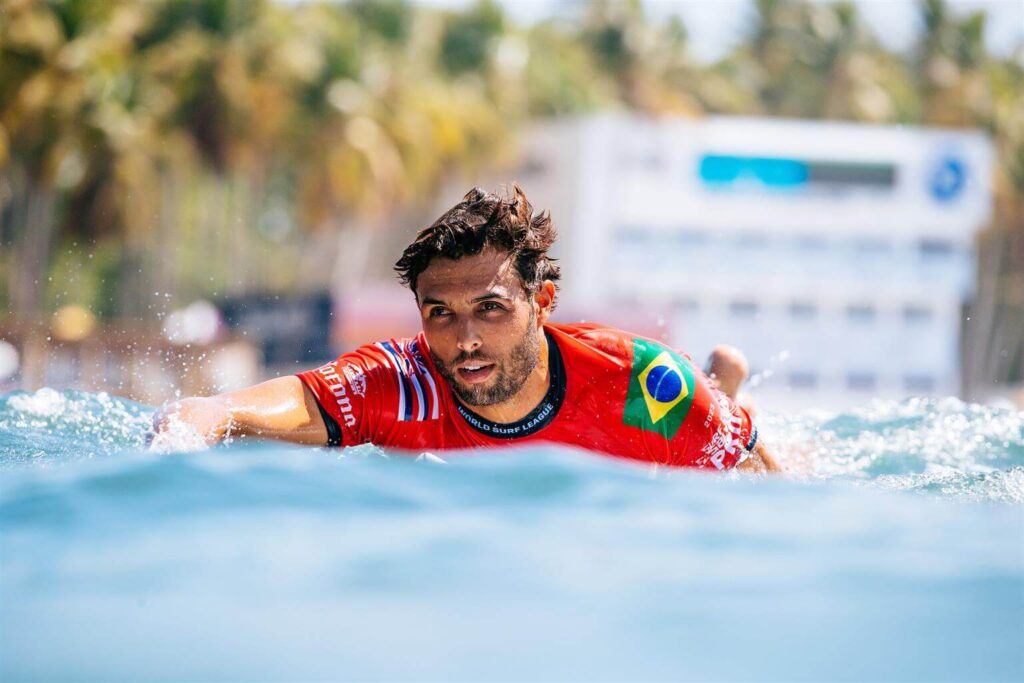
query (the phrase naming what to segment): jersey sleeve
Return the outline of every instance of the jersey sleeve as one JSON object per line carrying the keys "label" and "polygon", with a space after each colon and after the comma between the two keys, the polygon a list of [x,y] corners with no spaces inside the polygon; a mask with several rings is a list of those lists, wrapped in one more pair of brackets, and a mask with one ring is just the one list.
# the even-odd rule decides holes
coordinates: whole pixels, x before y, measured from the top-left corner
{"label": "jersey sleeve", "polygon": [[624,425],[638,429],[647,455],[652,462],[674,466],[719,469],[730,469],[745,460],[756,444],[756,431],[748,413],[717,388],[711,378],[697,367],[690,356],[654,340],[631,336],[632,352],[628,354],[631,364],[623,416]]}
{"label": "jersey sleeve", "polygon": [[672,464],[694,467],[722,470],[733,468],[748,458],[758,441],[758,432],[748,412],[715,386],[711,379],[695,367],[695,398],[690,415],[670,446]]}
{"label": "jersey sleeve", "polygon": [[[351,446],[374,441],[376,436],[389,429],[389,416],[384,409],[395,392],[395,377],[384,351],[372,344],[344,354],[333,361],[313,370],[298,373],[297,377],[311,390],[319,406],[329,433],[328,445]],[[394,415],[390,415],[390,421],[394,422]]]}

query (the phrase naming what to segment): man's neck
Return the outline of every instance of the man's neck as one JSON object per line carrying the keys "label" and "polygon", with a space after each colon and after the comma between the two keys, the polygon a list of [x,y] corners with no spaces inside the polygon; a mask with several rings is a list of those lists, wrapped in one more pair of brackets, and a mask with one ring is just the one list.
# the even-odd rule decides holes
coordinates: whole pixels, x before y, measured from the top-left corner
{"label": "man's neck", "polygon": [[468,405],[456,396],[457,400],[475,414],[489,421],[499,423],[513,423],[525,417],[539,405],[547,393],[551,383],[551,375],[549,367],[549,342],[546,334],[541,333],[540,350],[538,361],[536,366],[515,396],[499,404],[484,406],[476,406]]}

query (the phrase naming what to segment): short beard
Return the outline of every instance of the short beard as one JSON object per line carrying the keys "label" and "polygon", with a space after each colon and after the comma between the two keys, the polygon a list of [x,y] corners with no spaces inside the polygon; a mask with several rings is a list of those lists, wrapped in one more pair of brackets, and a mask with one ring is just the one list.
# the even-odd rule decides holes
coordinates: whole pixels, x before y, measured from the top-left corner
{"label": "short beard", "polygon": [[495,360],[486,358],[481,355],[460,353],[450,365],[443,362],[431,348],[431,355],[435,366],[460,400],[467,405],[481,407],[503,403],[516,395],[521,389],[539,362],[540,346],[538,337],[533,331],[534,316],[531,315],[530,331],[518,346],[513,348],[506,363],[496,364],[497,378],[493,386],[487,387],[472,385],[467,387],[457,382],[455,365],[471,360]]}

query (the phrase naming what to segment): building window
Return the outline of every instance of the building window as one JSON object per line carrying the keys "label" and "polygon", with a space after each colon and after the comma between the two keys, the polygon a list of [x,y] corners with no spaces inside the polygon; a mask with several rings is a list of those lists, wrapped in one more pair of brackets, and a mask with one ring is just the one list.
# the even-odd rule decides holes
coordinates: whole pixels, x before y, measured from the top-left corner
{"label": "building window", "polygon": [[678,231],[674,234],[674,238],[677,243],[682,246],[696,246],[705,244],[708,240],[708,234],[702,231],[690,229],[683,229]]}
{"label": "building window", "polygon": [[860,324],[867,324],[873,322],[876,316],[876,311],[875,307],[869,304],[851,304],[846,307],[846,317],[851,323]]}
{"label": "building window", "polygon": [[883,239],[872,239],[864,238],[855,240],[853,244],[854,250],[860,254],[877,256],[891,251],[891,244]]}
{"label": "building window", "polygon": [[797,301],[791,303],[788,308],[788,315],[795,320],[811,320],[817,317],[818,309],[816,305],[811,302]]}
{"label": "building window", "polygon": [[762,249],[767,248],[770,244],[770,239],[769,235],[763,232],[753,231],[746,231],[739,233],[736,237],[736,242],[738,247],[744,249]]}
{"label": "building window", "polygon": [[941,260],[948,259],[954,252],[954,246],[952,242],[948,240],[939,238],[926,238],[919,241],[918,246],[920,255],[925,259],[930,260]]}
{"label": "building window", "polygon": [[739,301],[734,301],[730,303],[729,308],[730,313],[735,317],[740,318],[753,318],[757,316],[759,309],[758,303],[752,301],[743,300]]}
{"label": "building window", "polygon": [[650,240],[651,234],[647,229],[635,226],[626,226],[618,229],[616,236],[616,241],[621,245],[645,244]]}
{"label": "building window", "polygon": [[795,245],[798,250],[806,252],[818,252],[826,250],[828,246],[827,241],[823,238],[815,235],[800,235],[795,238]]}
{"label": "building window", "polygon": [[817,377],[815,373],[811,372],[797,371],[789,374],[788,379],[788,383],[790,387],[800,389],[814,389],[817,385]]}
{"label": "building window", "polygon": [[696,299],[687,297],[684,297],[673,300],[673,307],[676,311],[688,313],[695,313],[699,311],[700,305]]}
{"label": "building window", "polygon": [[903,308],[903,318],[906,323],[915,325],[928,323],[933,319],[933,312],[931,308],[926,306],[910,304]]}
{"label": "building window", "polygon": [[877,384],[877,379],[875,375],[871,373],[861,372],[854,372],[847,375],[847,386],[850,390],[859,391],[870,391],[875,389]]}
{"label": "building window", "polygon": [[911,392],[930,393],[934,391],[935,387],[935,380],[931,375],[908,375],[904,377],[904,386],[907,391]]}

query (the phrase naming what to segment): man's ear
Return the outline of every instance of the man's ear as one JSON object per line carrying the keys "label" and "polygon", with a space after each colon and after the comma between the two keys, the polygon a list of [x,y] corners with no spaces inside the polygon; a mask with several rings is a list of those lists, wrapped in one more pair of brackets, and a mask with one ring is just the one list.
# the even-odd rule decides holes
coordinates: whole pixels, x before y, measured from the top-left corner
{"label": "man's ear", "polygon": [[533,296],[535,305],[537,306],[537,319],[539,324],[546,322],[553,308],[556,292],[555,284],[550,280],[545,280],[538,288],[536,292]]}

